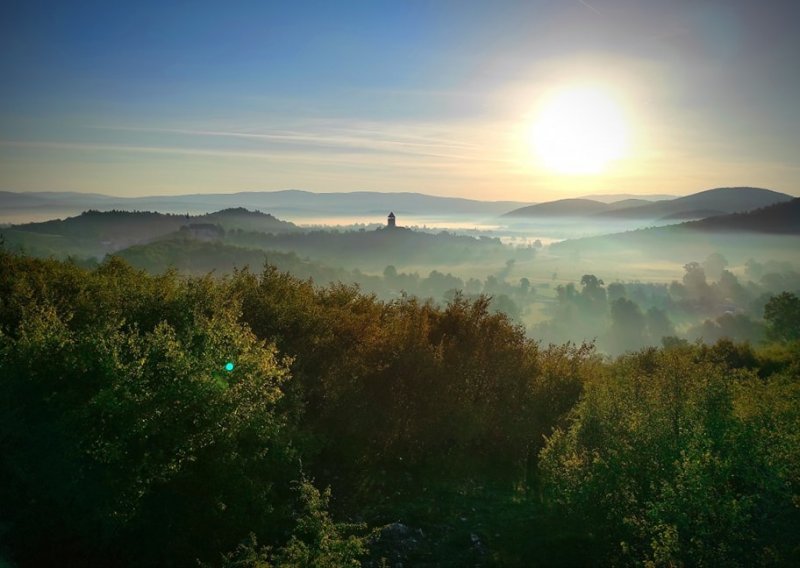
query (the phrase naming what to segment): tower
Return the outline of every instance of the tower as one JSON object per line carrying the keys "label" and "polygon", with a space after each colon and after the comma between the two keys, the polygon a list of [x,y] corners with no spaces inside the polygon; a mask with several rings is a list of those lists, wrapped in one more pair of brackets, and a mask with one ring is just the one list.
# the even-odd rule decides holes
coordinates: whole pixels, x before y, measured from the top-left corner
{"label": "tower", "polygon": [[387,219],[387,227],[390,228],[395,228],[396,226],[396,220],[395,216],[393,212],[390,212]]}

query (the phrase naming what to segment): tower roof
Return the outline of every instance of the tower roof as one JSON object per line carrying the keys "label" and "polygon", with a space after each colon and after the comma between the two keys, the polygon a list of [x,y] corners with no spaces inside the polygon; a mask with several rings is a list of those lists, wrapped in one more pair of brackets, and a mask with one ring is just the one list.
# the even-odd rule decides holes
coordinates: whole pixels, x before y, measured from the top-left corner
{"label": "tower roof", "polygon": [[388,217],[393,218],[395,217],[394,213],[392,212],[390,212],[388,216]]}

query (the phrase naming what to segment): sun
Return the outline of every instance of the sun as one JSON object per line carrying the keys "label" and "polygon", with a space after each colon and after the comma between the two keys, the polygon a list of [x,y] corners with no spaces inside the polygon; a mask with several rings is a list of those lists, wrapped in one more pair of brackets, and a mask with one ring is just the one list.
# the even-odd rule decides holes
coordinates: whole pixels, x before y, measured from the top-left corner
{"label": "sun", "polygon": [[610,92],[598,87],[571,87],[557,90],[543,100],[533,121],[530,131],[530,147],[537,160],[547,168],[558,173],[574,175],[588,175],[602,173],[611,162],[625,157],[628,151],[628,129],[625,115],[621,107]]}

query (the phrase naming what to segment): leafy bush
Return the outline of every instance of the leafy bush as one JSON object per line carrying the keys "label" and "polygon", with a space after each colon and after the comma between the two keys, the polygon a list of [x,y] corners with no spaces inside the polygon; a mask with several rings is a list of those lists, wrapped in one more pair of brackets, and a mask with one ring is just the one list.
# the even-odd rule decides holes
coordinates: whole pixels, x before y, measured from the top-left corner
{"label": "leafy bush", "polygon": [[[785,384],[766,385],[749,370],[735,370],[704,357],[701,349],[686,347],[665,350],[647,350],[618,360],[605,375],[587,385],[584,398],[576,407],[570,427],[554,432],[541,456],[548,495],[557,510],[581,519],[586,532],[595,535],[596,554],[607,561],[622,563],[651,562],[655,565],[751,565],[796,559],[796,541],[792,531],[797,525],[797,461],[800,451],[796,431],[799,416],[796,387],[781,416],[770,415],[768,408],[775,410],[774,389],[789,395]],[[767,420],[776,421],[769,428],[763,422]]]}
{"label": "leafy bush", "polygon": [[[214,282],[203,280],[149,279],[113,261],[90,274],[68,265],[3,256],[3,317],[0,339],[0,440],[2,444],[0,501],[7,545],[23,563],[155,564],[185,564],[229,549],[251,530],[269,541],[280,540],[294,522],[290,483],[300,476],[298,456],[290,443],[285,412],[280,409],[282,387],[290,375],[272,345],[263,343],[238,321],[239,305],[225,300]],[[232,371],[225,371],[227,361],[236,362]]]}

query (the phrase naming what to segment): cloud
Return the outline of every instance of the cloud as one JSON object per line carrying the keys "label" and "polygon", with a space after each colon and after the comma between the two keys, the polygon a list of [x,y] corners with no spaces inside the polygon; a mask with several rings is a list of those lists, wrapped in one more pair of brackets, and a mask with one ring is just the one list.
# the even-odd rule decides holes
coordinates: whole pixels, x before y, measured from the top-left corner
{"label": "cloud", "polygon": [[[80,142],[9,140],[0,140],[0,146],[30,149],[48,149],[69,151],[104,152],[117,152],[226,158],[238,158],[311,165],[331,165],[351,167],[449,169],[461,167],[465,160],[468,164],[474,160],[491,163],[503,163],[502,160],[472,158],[468,159],[462,156],[429,152],[422,153],[396,152],[392,155],[377,156],[368,152],[349,152],[344,149],[338,152],[323,152],[293,151],[282,149],[274,151],[191,147],[96,143]],[[228,133],[206,134],[198,131],[198,135],[224,136]]]}
{"label": "cloud", "polygon": [[312,152],[329,149],[351,152],[378,153],[390,153],[459,160],[499,161],[495,158],[487,158],[482,145],[463,139],[453,140],[433,134],[442,127],[391,127],[369,124],[356,127],[346,127],[324,124],[314,129],[302,130],[291,130],[275,129],[260,131],[233,129],[142,127],[134,126],[94,126],[95,129],[120,132],[161,134],[203,138],[229,138],[256,144],[260,142],[274,149],[284,147],[295,148],[300,147]]}
{"label": "cloud", "polygon": [[578,2],[589,10],[593,12],[598,15],[602,15],[602,13],[594,7],[584,0],[578,0]]}

